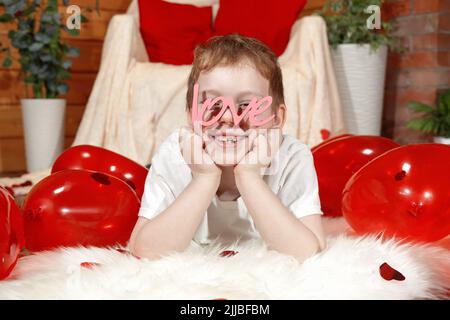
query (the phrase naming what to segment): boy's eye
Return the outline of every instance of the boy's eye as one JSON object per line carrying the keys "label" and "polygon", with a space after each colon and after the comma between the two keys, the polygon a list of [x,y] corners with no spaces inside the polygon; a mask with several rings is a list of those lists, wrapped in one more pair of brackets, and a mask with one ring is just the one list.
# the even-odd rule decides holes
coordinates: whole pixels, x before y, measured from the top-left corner
{"label": "boy's eye", "polygon": [[[220,101],[216,102],[212,107],[211,105],[211,109],[220,108],[222,107],[222,103],[223,102]],[[206,100],[202,100],[204,101],[201,101],[198,103],[200,107],[206,102]]]}
{"label": "boy's eye", "polygon": [[238,104],[237,114],[240,115],[244,112],[244,110],[248,107],[250,103],[248,102],[243,103],[245,102],[241,103]]}
{"label": "boy's eye", "polygon": [[241,103],[237,106],[239,106],[239,108],[244,109],[248,107],[249,106],[249,102],[244,102],[246,103]]}
{"label": "boy's eye", "polygon": [[212,109],[221,108],[222,108],[222,103],[223,102],[219,101],[217,102],[213,105]]}

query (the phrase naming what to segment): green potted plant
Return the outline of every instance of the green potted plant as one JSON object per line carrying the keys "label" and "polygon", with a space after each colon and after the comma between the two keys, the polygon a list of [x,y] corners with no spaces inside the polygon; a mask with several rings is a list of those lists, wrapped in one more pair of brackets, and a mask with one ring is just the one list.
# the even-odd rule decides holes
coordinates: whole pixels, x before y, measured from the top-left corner
{"label": "green potted plant", "polygon": [[381,11],[384,1],[380,0],[327,0],[321,11],[317,12],[326,21],[328,41],[331,47],[331,54],[348,131],[353,134],[362,134],[379,135],[381,131],[381,123],[383,103],[385,74],[388,48],[398,49],[397,40],[392,34],[393,28],[392,23],[382,20]]}
{"label": "green potted plant", "polygon": [[408,122],[407,127],[411,129],[420,131],[428,135],[432,135],[434,143],[440,143],[450,145],[450,89],[447,90],[439,95],[437,106],[433,106],[418,102],[410,102],[407,107],[423,115],[420,117],[412,120]]}
{"label": "green potted plant", "polygon": [[[58,11],[58,0],[52,0],[43,1],[37,0],[0,0],[0,22],[10,28],[8,35],[10,46],[16,48],[18,52],[17,62],[20,66],[20,78],[24,83],[26,89],[21,103],[24,131],[27,166],[29,172],[41,170],[50,167],[55,158],[63,151],[64,143],[64,128],[66,100],[58,98],[69,90],[66,80],[70,78],[70,69],[73,62],[66,57],[77,57],[79,53],[78,49],[68,46],[61,38],[61,32],[67,32],[73,35],[78,33],[78,30],[69,30]],[[13,64],[13,56],[9,47],[0,44],[0,49],[4,55],[3,66],[10,68]],[[69,1],[65,0],[61,3],[66,7]]]}

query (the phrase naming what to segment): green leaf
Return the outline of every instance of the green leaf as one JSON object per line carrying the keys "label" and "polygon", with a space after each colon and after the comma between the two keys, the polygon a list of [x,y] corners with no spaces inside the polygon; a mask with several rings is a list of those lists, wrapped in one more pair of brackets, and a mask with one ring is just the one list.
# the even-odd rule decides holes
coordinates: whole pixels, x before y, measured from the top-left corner
{"label": "green leaf", "polygon": [[53,16],[51,14],[45,13],[41,16],[41,22],[45,23],[49,23],[53,21]]}
{"label": "green leaf", "polygon": [[3,62],[2,66],[6,68],[7,68],[11,67],[12,63],[12,59],[10,57],[6,57]]}
{"label": "green leaf", "polygon": [[43,62],[47,62],[52,61],[52,56],[47,54],[42,55],[40,56],[40,60]]}
{"label": "green leaf", "polygon": [[63,80],[70,78],[70,73],[67,71],[63,69],[60,69],[58,72],[57,78],[58,77],[60,79],[65,79]]}
{"label": "green leaf", "polygon": [[0,23],[4,23],[12,21],[14,18],[14,16],[10,14],[6,13],[1,15],[0,16]]}
{"label": "green leaf", "polygon": [[11,31],[8,31],[8,37],[9,39],[13,39],[16,33],[17,32],[13,30],[9,30]]}
{"label": "green leaf", "polygon": [[79,35],[80,33],[80,31],[76,29],[68,29],[66,26],[65,30],[68,34],[75,37]]}
{"label": "green leaf", "polygon": [[59,12],[55,12],[54,14],[53,12],[53,18],[54,22],[59,22],[61,18],[61,14],[60,16]]}
{"label": "green leaf", "polygon": [[68,85],[64,83],[57,85],[57,91],[59,95],[65,95],[63,94],[67,93],[68,89]]}
{"label": "green leaf", "polygon": [[35,75],[39,74],[40,68],[38,65],[33,63],[34,64],[30,64],[30,73],[34,75]]}
{"label": "green leaf", "polygon": [[18,29],[21,34],[28,33],[33,33],[33,29],[31,24],[30,26],[30,21],[32,20],[20,20],[18,24]]}
{"label": "green leaf", "polygon": [[423,131],[423,132],[428,134],[431,133],[433,126],[433,121],[432,119],[428,119],[422,118],[420,119],[414,119],[408,122],[407,127],[414,130]]}
{"label": "green leaf", "polygon": [[71,60],[67,60],[63,62],[62,67],[67,70],[68,69],[72,66],[73,62]]}
{"label": "green leaf", "polygon": [[9,14],[15,16],[18,11],[20,10],[20,6],[19,3],[16,3],[8,5],[5,9],[6,14]]}
{"label": "green leaf", "polygon": [[450,114],[450,89],[440,94],[438,100],[438,108],[442,110],[448,114]]}
{"label": "green leaf", "polygon": [[26,9],[23,11],[22,15],[24,16],[28,16],[35,12],[36,10],[36,5],[32,5],[30,6]]}
{"label": "green leaf", "polygon": [[46,85],[48,89],[49,90],[55,92],[57,91],[57,85],[53,82],[48,82],[47,80]]}
{"label": "green leaf", "polygon": [[29,45],[28,41],[25,40],[18,37],[14,37],[11,41],[12,46],[13,46],[18,49],[28,49],[29,47]]}
{"label": "green leaf", "polygon": [[418,102],[410,102],[407,106],[408,108],[413,110],[417,112],[430,113],[434,111],[435,109],[431,106]]}
{"label": "green leaf", "polygon": [[39,32],[40,33],[36,33],[34,37],[36,41],[40,42],[44,44],[46,44],[50,43],[51,39],[47,34]]}
{"label": "green leaf", "polygon": [[46,80],[48,77],[48,72],[46,71],[44,72],[40,72],[38,75],[38,79],[42,80]]}
{"label": "green leaf", "polygon": [[424,119],[422,130],[423,132],[430,133],[435,133],[436,131],[436,122],[432,119]]}
{"label": "green leaf", "polygon": [[79,49],[74,47],[70,47],[67,52],[67,56],[72,57],[77,57],[81,54],[80,53]]}
{"label": "green leaf", "polygon": [[29,76],[25,78],[24,81],[26,84],[33,84],[35,80],[33,76]]}
{"label": "green leaf", "polygon": [[33,43],[29,48],[29,51],[34,52],[38,51],[43,48],[44,44],[42,43],[37,42]]}

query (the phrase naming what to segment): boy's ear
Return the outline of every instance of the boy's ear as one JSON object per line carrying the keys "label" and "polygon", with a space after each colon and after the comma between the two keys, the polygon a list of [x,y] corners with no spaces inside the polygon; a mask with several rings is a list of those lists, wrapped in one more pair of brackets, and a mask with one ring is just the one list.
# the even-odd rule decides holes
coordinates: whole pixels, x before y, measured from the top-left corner
{"label": "boy's ear", "polygon": [[287,108],[286,107],[284,104],[280,104],[277,109],[275,115],[275,127],[282,129],[286,121]]}

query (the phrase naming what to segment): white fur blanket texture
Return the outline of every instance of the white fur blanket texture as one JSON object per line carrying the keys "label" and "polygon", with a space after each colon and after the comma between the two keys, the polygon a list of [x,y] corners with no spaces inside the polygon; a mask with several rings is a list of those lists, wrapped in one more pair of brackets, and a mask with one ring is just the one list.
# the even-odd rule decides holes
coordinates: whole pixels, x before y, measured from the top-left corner
{"label": "white fur blanket texture", "polygon": [[[205,248],[193,244],[184,253],[173,253],[159,260],[138,259],[127,253],[113,248],[62,248],[22,257],[8,279],[0,282],[0,299],[196,299],[205,300],[222,298],[230,300],[241,299],[436,299],[445,299],[449,288],[450,251],[430,245],[399,244],[392,240],[383,242],[373,237],[357,237],[338,235],[329,237],[327,249],[301,263],[291,257],[268,249],[260,239],[224,247],[218,244]],[[401,273],[405,280],[385,280],[380,273],[380,266],[385,263]],[[233,255],[223,256],[223,249],[238,252]]]}

